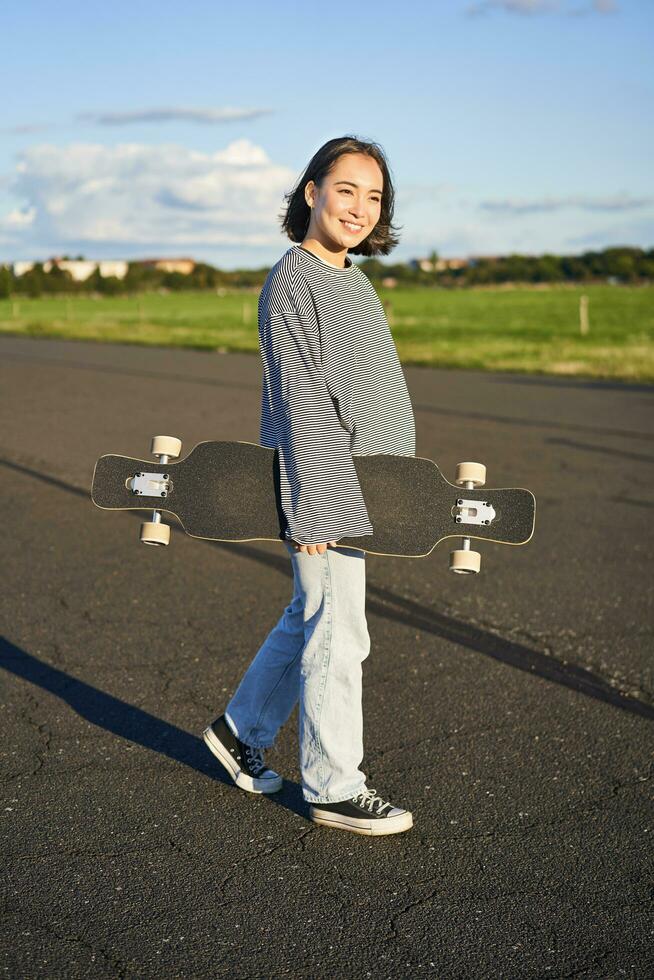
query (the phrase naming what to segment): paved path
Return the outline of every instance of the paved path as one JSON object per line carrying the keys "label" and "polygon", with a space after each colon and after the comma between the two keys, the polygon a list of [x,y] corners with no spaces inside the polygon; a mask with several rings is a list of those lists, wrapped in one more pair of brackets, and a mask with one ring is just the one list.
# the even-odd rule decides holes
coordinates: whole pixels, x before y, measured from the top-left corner
{"label": "paved path", "polygon": [[418,454],[435,458],[450,477],[458,460],[477,459],[488,464],[489,485],[528,485],[538,496],[536,535],[527,548],[482,547],[482,575],[464,578],[448,573],[446,544],[422,561],[368,556],[368,617],[373,649],[363,669],[367,784],[414,812],[415,827],[407,834],[371,840],[310,825],[298,784],[296,714],[281,733],[271,763],[287,780],[281,795],[257,799],[227,784],[197,735],[225,704],[247,664],[291,597],[290,566],[281,544],[210,544],[174,532],[168,550],[138,545],[138,517],[95,510],[87,496],[95,458],[106,451],[146,456],[151,434],[179,435],[187,449],[206,438],[257,440],[261,362],[256,357],[5,338],[0,340],[2,549],[2,802],[5,890],[2,963],[7,977],[308,977],[313,978],[652,977],[652,776],[653,725],[651,528],[654,388],[559,379],[406,368],[417,419]]}

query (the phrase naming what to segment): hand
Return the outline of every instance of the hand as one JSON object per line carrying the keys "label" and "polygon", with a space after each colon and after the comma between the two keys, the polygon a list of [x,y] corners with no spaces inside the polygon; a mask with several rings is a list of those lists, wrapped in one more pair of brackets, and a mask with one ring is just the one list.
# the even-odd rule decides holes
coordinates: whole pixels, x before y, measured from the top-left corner
{"label": "hand", "polygon": [[320,554],[321,556],[327,550],[328,546],[336,546],[337,542],[335,541],[330,541],[326,543],[314,544],[302,544],[291,539],[290,543],[291,543],[296,551],[306,552],[310,555]]}

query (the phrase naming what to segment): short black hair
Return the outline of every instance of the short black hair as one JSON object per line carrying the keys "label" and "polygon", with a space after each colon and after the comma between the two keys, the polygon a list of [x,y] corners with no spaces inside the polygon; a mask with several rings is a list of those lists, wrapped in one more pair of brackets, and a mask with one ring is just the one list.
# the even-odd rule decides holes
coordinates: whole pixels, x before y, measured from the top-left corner
{"label": "short black hair", "polygon": [[339,157],[348,153],[360,153],[368,155],[378,163],[383,175],[383,184],[380,217],[378,222],[369,235],[357,245],[347,250],[352,253],[367,256],[386,255],[399,243],[398,228],[392,223],[395,199],[395,194],[388,163],[384,152],[380,145],[371,141],[361,140],[352,134],[328,140],[314,155],[293,189],[283,196],[287,203],[286,210],[280,216],[282,229],[293,242],[299,243],[305,238],[310,223],[311,209],[305,199],[305,186],[312,180],[319,186],[326,175],[330,173]]}

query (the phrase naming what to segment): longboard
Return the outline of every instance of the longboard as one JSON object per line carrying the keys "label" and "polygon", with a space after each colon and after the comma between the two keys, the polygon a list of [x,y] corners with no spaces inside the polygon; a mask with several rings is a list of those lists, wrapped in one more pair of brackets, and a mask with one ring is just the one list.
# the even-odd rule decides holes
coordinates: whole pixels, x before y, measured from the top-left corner
{"label": "longboard", "polygon": [[[109,510],[146,510],[173,514],[190,537],[221,541],[283,540],[287,522],[282,509],[279,490],[279,463],[277,450],[242,441],[207,441],[197,444],[185,458],[172,462],[167,452],[150,461],[118,455],[104,455],[96,462],[91,494],[94,505]],[[486,477],[483,464],[463,463],[457,467],[457,476],[478,476],[478,480],[459,480],[459,486],[447,481],[434,461],[421,457],[380,454],[352,457],[373,529],[373,535],[339,538],[336,547],[357,548],[371,554],[401,557],[426,557],[445,538],[461,537],[467,540],[480,539],[502,544],[523,545],[532,538],[535,522],[535,497],[527,488],[487,488],[476,485]],[[168,437],[154,437],[153,450],[165,448],[180,441]]]}

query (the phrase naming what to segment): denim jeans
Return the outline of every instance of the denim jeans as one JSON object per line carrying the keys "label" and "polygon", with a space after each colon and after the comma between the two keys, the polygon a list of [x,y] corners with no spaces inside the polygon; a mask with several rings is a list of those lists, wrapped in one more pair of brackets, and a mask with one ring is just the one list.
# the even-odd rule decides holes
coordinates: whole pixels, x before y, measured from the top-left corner
{"label": "denim jeans", "polygon": [[336,802],[351,798],[364,789],[366,776],[359,768],[363,755],[362,664],[371,649],[365,613],[365,551],[349,548],[327,548],[323,555],[296,551],[290,543],[283,542],[291,558],[294,576],[294,597],[258,651],[224,712],[228,726],[246,745],[271,748],[278,732],[299,700],[300,767],[304,800],[312,802]]}

